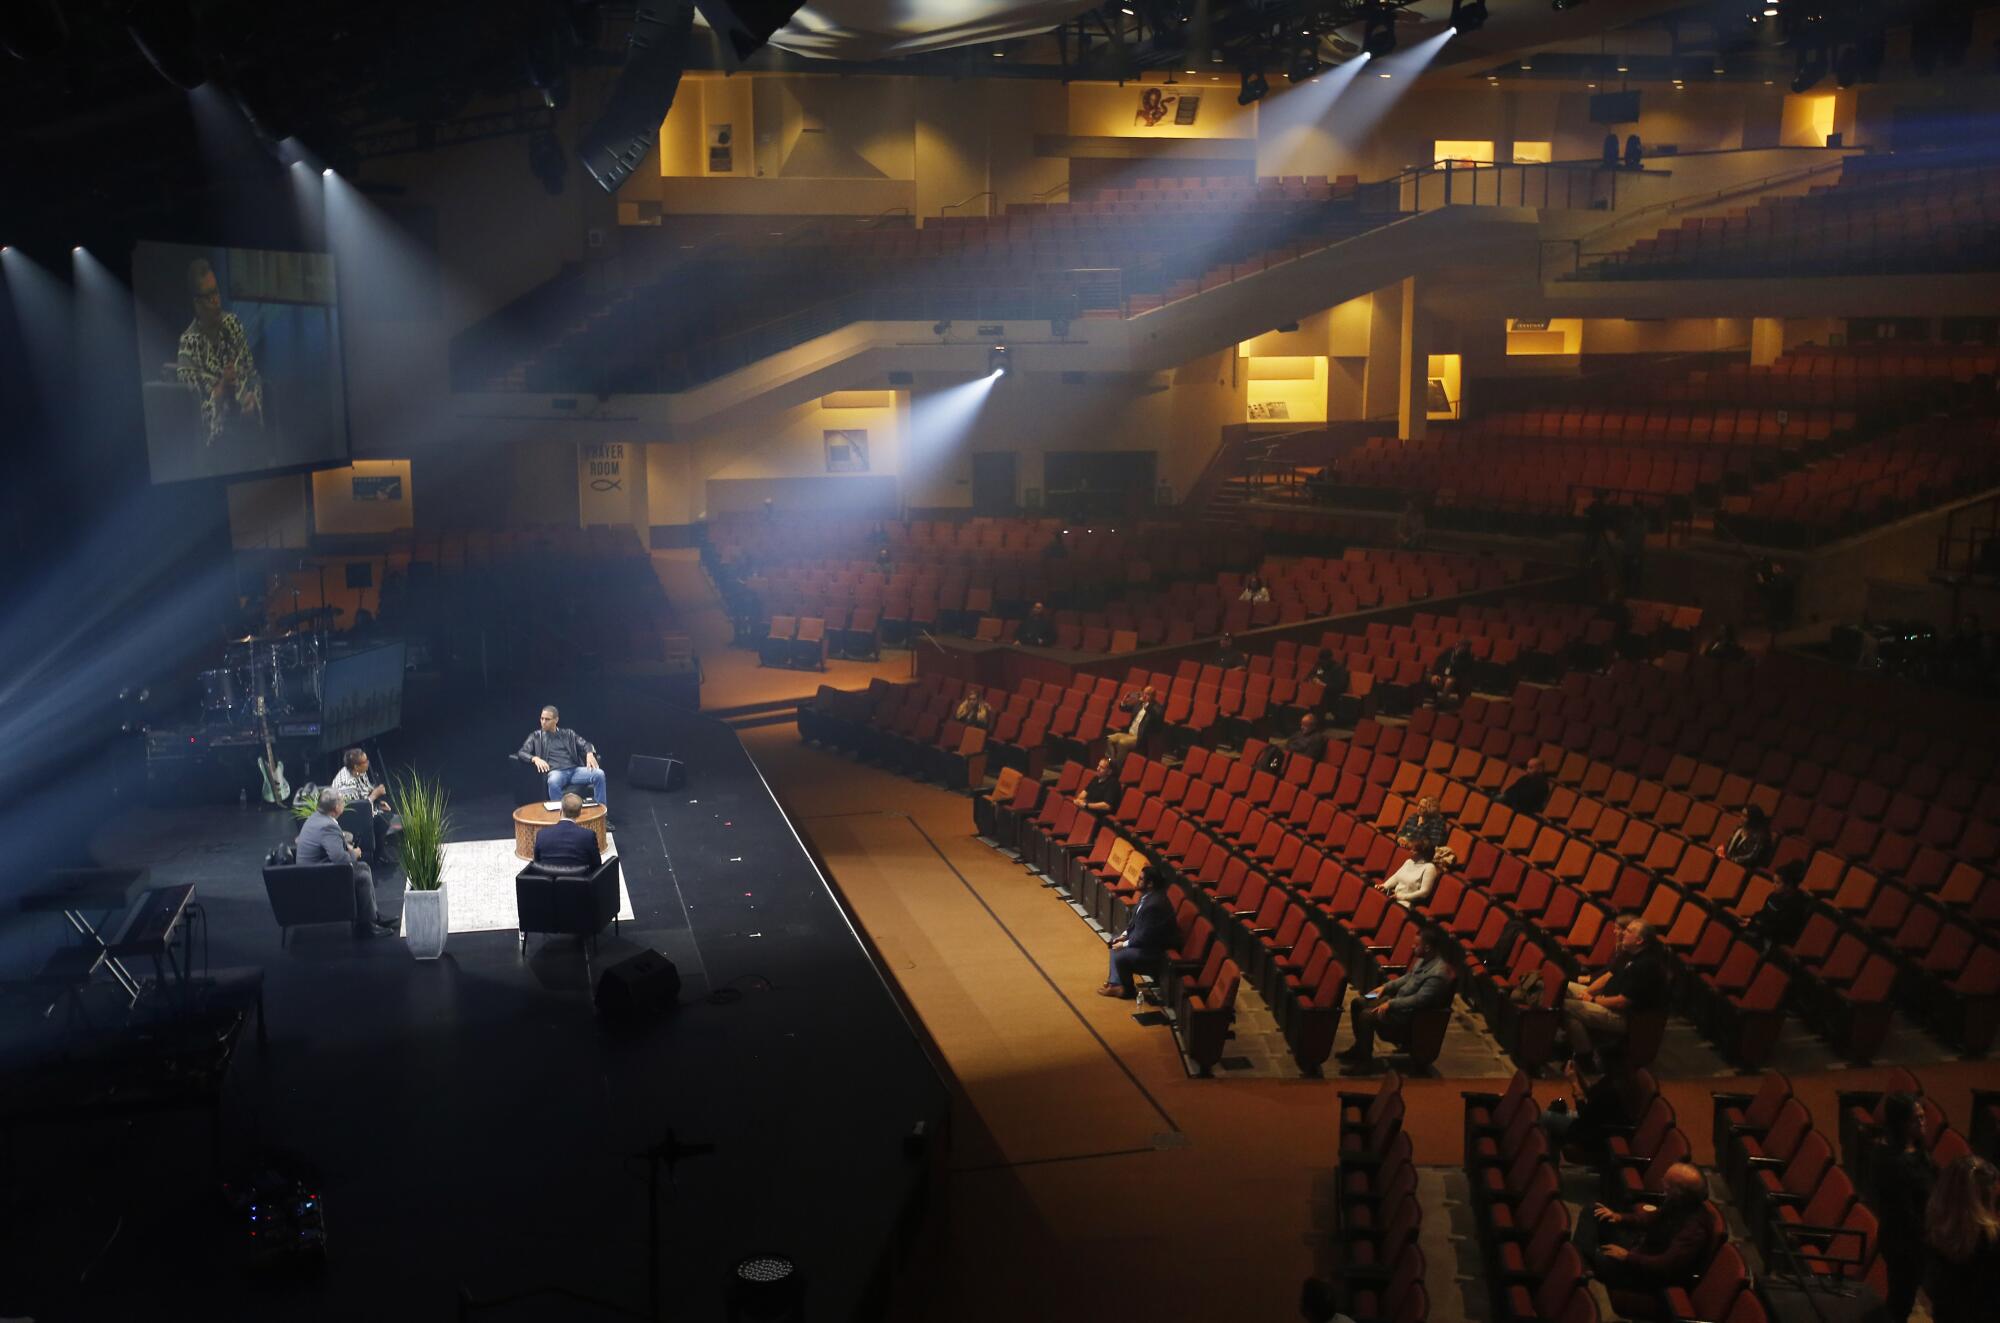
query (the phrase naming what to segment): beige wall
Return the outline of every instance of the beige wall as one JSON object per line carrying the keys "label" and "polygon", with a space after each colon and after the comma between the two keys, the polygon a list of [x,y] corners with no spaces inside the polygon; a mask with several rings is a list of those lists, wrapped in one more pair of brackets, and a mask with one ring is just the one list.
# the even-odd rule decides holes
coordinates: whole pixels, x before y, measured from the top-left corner
{"label": "beige wall", "polygon": [[[315,530],[321,535],[363,535],[393,533],[414,527],[414,509],[410,462],[406,460],[357,461],[349,467],[317,471],[310,476]],[[396,501],[354,500],[352,482],[354,477],[400,477],[402,498]]]}
{"label": "beige wall", "polygon": [[232,548],[239,550],[306,547],[310,527],[309,476],[294,474],[229,483],[226,492]]}
{"label": "beige wall", "polygon": [[[1075,136],[1180,139],[1254,138],[1258,132],[1257,108],[1237,105],[1234,86],[1216,82],[1186,82],[1169,86],[1157,83],[1117,85],[1070,83],[1068,131]],[[1158,123],[1147,125],[1140,118],[1141,99],[1159,91],[1167,112]],[[1195,122],[1184,126],[1175,122],[1181,99],[1198,98]]]}

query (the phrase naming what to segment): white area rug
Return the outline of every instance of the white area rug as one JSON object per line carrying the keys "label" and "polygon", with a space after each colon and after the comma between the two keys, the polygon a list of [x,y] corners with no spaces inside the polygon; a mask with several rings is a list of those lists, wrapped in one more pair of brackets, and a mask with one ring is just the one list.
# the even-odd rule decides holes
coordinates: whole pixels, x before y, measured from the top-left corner
{"label": "white area rug", "polygon": [[[513,838],[501,840],[447,843],[443,848],[443,882],[447,892],[446,906],[450,933],[519,929],[514,881],[525,862],[515,855]],[[635,916],[621,868],[619,920],[632,921]],[[607,837],[606,857],[617,854],[615,835]]]}

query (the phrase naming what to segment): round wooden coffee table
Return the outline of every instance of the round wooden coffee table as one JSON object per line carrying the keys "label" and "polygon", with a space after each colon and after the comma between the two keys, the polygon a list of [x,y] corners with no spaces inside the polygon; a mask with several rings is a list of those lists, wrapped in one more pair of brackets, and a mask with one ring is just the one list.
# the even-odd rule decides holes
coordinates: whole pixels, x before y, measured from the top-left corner
{"label": "round wooden coffee table", "polygon": [[[560,810],[546,808],[543,802],[535,802],[518,807],[513,814],[515,830],[515,854],[523,860],[532,860],[534,856],[534,840],[538,831],[559,821],[561,817]],[[606,823],[608,814],[604,805],[592,802],[585,804],[578,821],[596,834],[600,851],[608,849]]]}

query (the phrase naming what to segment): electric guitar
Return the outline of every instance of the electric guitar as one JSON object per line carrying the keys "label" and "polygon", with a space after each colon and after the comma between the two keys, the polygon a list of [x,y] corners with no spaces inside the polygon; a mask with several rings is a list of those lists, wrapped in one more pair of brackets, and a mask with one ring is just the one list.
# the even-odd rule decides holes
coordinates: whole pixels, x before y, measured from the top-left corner
{"label": "electric guitar", "polygon": [[267,726],[264,697],[260,694],[255,701],[255,710],[264,754],[257,762],[261,780],[261,794],[264,802],[281,805],[289,804],[291,789],[285,778],[284,765],[276,759],[270,734]]}

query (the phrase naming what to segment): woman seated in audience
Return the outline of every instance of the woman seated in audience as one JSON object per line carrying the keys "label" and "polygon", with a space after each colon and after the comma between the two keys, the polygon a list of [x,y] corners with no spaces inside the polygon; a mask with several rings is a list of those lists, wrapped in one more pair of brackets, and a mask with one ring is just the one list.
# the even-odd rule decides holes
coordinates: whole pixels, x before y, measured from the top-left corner
{"label": "woman seated in audience", "polygon": [[1717,855],[1748,869],[1760,867],[1768,861],[1773,851],[1774,841],[1770,820],[1766,812],[1754,803],[1746,807],[1743,823],[1716,851]]}
{"label": "woman seated in audience", "polygon": [[1241,602],[1261,603],[1271,601],[1268,588],[1258,575],[1252,574],[1246,580],[1238,599]]}
{"label": "woman seated in audience", "polygon": [[1925,1267],[1923,1287],[1934,1323],[1970,1323],[1994,1318],[1995,1299],[2000,1299],[2000,1208],[1996,1208],[1996,1173],[1994,1165],[1982,1158],[1966,1154],[1942,1169],[1927,1208],[1925,1223]]}
{"label": "woman seated in audience", "polygon": [[992,710],[984,699],[981,690],[976,686],[970,686],[961,702],[954,710],[952,719],[966,726],[989,729],[992,723]]}
{"label": "woman seated in audience", "polygon": [[1386,876],[1378,886],[1394,900],[1408,908],[1413,908],[1429,898],[1435,890],[1440,870],[1435,861],[1433,848],[1420,841],[1411,847],[1411,855],[1396,870]]}

